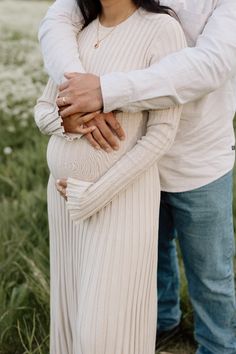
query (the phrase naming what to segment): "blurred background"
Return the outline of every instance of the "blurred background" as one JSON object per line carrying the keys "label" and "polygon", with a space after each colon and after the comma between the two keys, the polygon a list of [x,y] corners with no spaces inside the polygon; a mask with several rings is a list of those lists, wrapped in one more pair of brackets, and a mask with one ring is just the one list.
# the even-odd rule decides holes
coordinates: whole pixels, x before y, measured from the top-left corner
{"label": "blurred background", "polygon": [[[48,77],[44,71],[37,38],[37,32],[39,24],[51,2],[42,1],[0,0],[0,354],[49,354],[49,264],[46,190],[48,174],[45,155],[48,138],[41,135],[35,126],[33,115],[33,108],[42,91]],[[183,324],[181,332],[175,339],[170,338],[159,343],[160,350],[168,349],[177,354],[193,354],[195,346],[192,333],[193,329],[192,310],[188,298],[185,276],[180,258],[182,283],[181,298],[183,313]]]}

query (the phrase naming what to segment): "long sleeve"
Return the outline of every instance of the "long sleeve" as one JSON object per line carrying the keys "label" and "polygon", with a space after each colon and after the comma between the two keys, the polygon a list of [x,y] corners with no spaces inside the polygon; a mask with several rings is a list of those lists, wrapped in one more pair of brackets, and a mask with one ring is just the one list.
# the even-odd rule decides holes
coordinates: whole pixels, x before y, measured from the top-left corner
{"label": "long sleeve", "polygon": [[[109,203],[114,197],[118,193],[125,189],[137,178],[154,163],[158,161],[170,148],[174,141],[178,126],[182,109],[181,105],[164,110],[154,111],[150,111],[148,121],[146,135],[142,137],[132,149],[128,152],[97,181],[94,183],[81,182],[75,179],[69,178],[67,190],[67,207],[70,213],[72,219],[76,222],[88,218]],[[170,18],[165,24],[162,31],[158,34],[161,36],[154,36],[154,38],[150,52],[150,63],[160,59],[160,56],[183,48],[186,44],[182,30],[177,22]]]}
{"label": "long sleeve", "polygon": [[195,47],[184,49],[175,54],[171,54],[149,68],[144,70],[135,71],[127,73],[113,73],[102,76],[101,81],[104,105],[104,111],[107,112],[117,109],[121,109],[125,111],[138,111],[144,107],[148,109],[161,109],[172,106],[176,104],[185,104],[189,102],[194,101],[219,88],[236,73],[236,0],[219,0],[202,33],[198,38],[197,42]]}
{"label": "long sleeve", "polygon": [[82,16],[78,6],[74,0],[56,0],[52,6],[49,9],[46,15],[41,23],[38,35],[40,42],[44,60],[44,64],[49,76],[51,76],[56,83],[59,84],[64,80],[64,72],[85,72],[79,59],[77,41],[77,36],[82,26]]}
{"label": "long sleeve", "polygon": [[37,103],[34,109],[34,114],[35,122],[42,134],[47,135],[56,135],[64,138],[69,141],[74,140],[81,137],[81,134],[74,134],[66,133],[63,126],[63,122],[61,117],[59,114],[58,108],[56,104],[56,99],[58,92],[58,87],[50,77],[41,97],[37,101]]}

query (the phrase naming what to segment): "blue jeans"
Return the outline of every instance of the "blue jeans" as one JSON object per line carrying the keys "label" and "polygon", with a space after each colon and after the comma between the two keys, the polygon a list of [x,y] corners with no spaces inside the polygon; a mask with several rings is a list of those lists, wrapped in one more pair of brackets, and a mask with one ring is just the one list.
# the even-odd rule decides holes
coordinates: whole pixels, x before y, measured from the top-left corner
{"label": "blue jeans", "polygon": [[176,326],[180,321],[181,314],[179,300],[179,281],[178,264],[175,240],[175,235],[177,235],[184,263],[190,298],[194,309],[195,327],[195,337],[199,345],[197,354],[236,354],[236,310],[234,276],[233,262],[234,250],[233,218],[232,213],[232,171],[219,179],[203,187],[188,192],[176,193],[163,192],[161,197],[159,243],[158,282],[158,331],[168,330]]}

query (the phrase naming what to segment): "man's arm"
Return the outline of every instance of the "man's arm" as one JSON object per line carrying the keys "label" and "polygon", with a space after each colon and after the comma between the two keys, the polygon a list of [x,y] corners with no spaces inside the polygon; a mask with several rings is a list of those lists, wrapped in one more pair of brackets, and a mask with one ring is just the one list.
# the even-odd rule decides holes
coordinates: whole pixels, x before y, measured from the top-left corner
{"label": "man's arm", "polygon": [[236,0],[219,0],[217,5],[196,44],[196,47],[184,49],[178,53],[169,55],[160,62],[145,70],[126,73],[112,73],[101,77],[101,85],[105,112],[111,111],[115,109],[121,109],[131,111],[138,111],[145,108],[152,109],[162,109],[178,104],[184,104],[198,99],[222,86],[229,78],[236,74]]}
{"label": "man's arm", "polygon": [[[187,48],[175,54],[169,55],[159,63],[147,69],[125,73],[113,73],[102,76],[101,81],[104,111],[108,112],[118,109],[137,111],[141,109],[162,109],[178,104],[184,104],[198,99],[223,85],[228,79],[236,73],[236,0],[219,0],[217,5],[196,44],[195,48]],[[48,13],[41,26],[40,33],[41,44],[47,69],[56,82],[60,81],[65,71],[81,71],[81,64],[78,57],[76,35],[76,25],[82,21],[74,0],[57,0]],[[80,79],[80,89],[83,94],[83,100],[78,96],[74,108],[84,111],[86,105],[87,111],[91,111],[88,102],[94,102],[93,92],[94,87],[84,95],[83,84],[87,87],[87,79],[86,74],[84,78]],[[98,84],[95,79],[94,85]]]}
{"label": "man's arm", "polygon": [[[128,111],[132,111],[144,109],[160,109],[170,107],[176,104],[185,103],[196,100],[223,85],[236,71],[236,38],[234,34],[236,30],[236,0],[219,0],[217,5],[195,47],[185,49],[175,54],[171,54],[155,65],[147,69],[128,73],[112,73],[101,77],[104,111],[108,112],[121,108]],[[39,33],[46,66],[50,74],[58,84],[61,80],[65,71],[81,71],[81,64],[78,56],[76,36],[77,29],[76,25],[80,22],[81,16],[76,8],[75,0],[57,0],[51,8],[43,22]],[[78,95],[71,114],[83,111],[91,112],[91,108],[88,103],[93,103],[97,98],[97,80],[96,76],[90,90],[87,89],[87,75],[78,78],[82,98]],[[96,109],[100,109],[102,105],[102,98],[100,104]]]}
{"label": "man's arm", "polygon": [[42,51],[46,70],[56,83],[59,84],[64,80],[64,72],[85,72],[79,59],[77,41],[77,35],[82,26],[82,16],[78,6],[74,0],[56,0],[52,6],[49,9],[45,17],[41,23],[38,36],[40,41]]}

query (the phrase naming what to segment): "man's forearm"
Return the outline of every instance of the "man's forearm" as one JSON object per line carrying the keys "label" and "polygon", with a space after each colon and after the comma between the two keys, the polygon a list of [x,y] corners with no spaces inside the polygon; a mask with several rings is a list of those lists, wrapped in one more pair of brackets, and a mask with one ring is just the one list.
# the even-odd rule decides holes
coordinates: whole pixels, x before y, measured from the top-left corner
{"label": "man's forearm", "polygon": [[125,73],[112,73],[101,77],[101,83],[105,113],[106,112],[117,109],[128,111],[138,111],[141,109],[161,109],[170,107],[177,104],[185,104],[189,102],[194,101],[215,90],[221,86],[236,73],[236,38],[234,34],[236,31],[236,2],[231,0],[221,0],[209,20],[202,34],[199,38],[194,48],[187,48],[175,54],[171,54],[149,68],[144,70]]}
{"label": "man's forearm", "polygon": [[77,35],[82,25],[82,18],[75,0],[57,0],[49,9],[45,17],[41,23],[38,36],[39,38],[43,55],[45,67],[48,73],[58,85],[64,80],[64,72],[78,72],[83,73],[84,71],[83,67],[79,59],[79,55],[77,41]]}
{"label": "man's forearm", "polygon": [[[145,70],[127,73],[114,73],[102,76],[101,81],[102,93],[105,113],[118,109],[129,111],[136,111],[145,109],[161,109],[170,107],[177,104],[184,104],[196,100],[217,89],[236,73],[236,38],[234,34],[236,30],[236,0],[219,0],[216,8],[210,18],[201,36],[199,37],[195,48],[187,48],[175,54],[169,55],[158,63]],[[83,71],[78,55],[76,37],[77,25],[82,21],[75,0],[57,0],[49,11],[40,29],[40,37],[45,60],[45,64],[50,74],[56,82],[60,82],[65,71]],[[88,90],[87,102],[90,99]]]}

